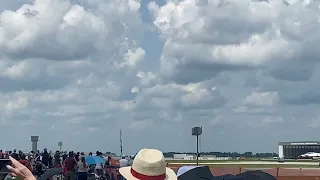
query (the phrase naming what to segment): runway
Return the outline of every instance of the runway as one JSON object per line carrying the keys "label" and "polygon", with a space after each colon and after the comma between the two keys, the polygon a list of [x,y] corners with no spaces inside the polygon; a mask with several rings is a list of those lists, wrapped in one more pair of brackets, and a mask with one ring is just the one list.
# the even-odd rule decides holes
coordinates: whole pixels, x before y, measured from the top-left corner
{"label": "runway", "polygon": [[[228,162],[225,161],[221,162],[217,162],[199,163],[199,165],[214,165],[217,167],[210,167],[211,172],[215,175],[219,176],[225,174],[236,174],[250,170],[261,170],[270,174],[277,178],[279,180],[311,180],[320,179],[320,171],[319,162],[286,162],[282,163],[267,161],[230,161]],[[182,166],[187,165],[196,165],[196,163],[185,163],[173,162],[167,165],[176,171]],[[235,165],[248,165],[252,167],[238,167]],[[287,165],[296,166],[298,167],[291,168],[293,167],[285,167]],[[309,167],[304,167],[302,166],[309,166],[315,166],[311,168]],[[263,167],[269,165],[272,167]],[[284,166],[279,168],[279,165]],[[301,164],[302,168],[298,166]],[[218,167],[220,163],[221,167]],[[225,167],[229,165],[231,167]]]}

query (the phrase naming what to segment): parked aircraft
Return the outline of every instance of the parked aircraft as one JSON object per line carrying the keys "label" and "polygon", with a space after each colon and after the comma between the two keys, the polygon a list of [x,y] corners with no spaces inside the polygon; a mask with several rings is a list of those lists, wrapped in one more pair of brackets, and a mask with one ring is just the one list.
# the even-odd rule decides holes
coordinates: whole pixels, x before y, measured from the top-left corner
{"label": "parked aircraft", "polygon": [[319,159],[320,157],[320,153],[312,152],[308,152],[305,154],[303,154],[298,157],[300,159]]}

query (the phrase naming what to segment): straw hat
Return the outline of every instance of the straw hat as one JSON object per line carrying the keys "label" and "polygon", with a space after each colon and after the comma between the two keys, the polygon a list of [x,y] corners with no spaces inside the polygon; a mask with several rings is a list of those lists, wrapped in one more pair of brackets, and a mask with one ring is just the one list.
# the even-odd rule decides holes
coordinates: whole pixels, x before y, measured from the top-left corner
{"label": "straw hat", "polygon": [[131,166],[125,167],[120,168],[119,171],[122,176],[128,180],[177,180],[177,177],[175,173],[172,169],[166,167],[166,163],[162,152],[158,150],[154,149],[141,149],[137,154],[134,159],[132,167]]}

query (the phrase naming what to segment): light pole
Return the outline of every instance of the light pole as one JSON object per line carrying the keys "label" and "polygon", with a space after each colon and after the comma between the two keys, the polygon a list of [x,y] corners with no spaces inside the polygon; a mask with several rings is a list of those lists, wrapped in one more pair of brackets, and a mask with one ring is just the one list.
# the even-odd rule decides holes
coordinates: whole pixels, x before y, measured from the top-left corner
{"label": "light pole", "polygon": [[120,130],[120,151],[122,157],[123,155],[123,150],[122,137],[122,130]]}
{"label": "light pole", "polygon": [[192,130],[192,135],[195,136],[196,136],[196,142],[197,156],[197,166],[199,163],[199,137],[202,133],[202,127],[193,127]]}

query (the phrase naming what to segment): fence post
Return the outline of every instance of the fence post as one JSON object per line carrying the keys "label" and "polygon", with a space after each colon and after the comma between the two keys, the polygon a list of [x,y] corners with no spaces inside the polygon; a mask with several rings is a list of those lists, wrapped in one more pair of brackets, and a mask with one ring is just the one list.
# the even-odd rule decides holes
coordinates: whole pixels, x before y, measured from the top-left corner
{"label": "fence post", "polygon": [[242,172],[242,168],[240,166],[239,168],[239,174],[243,173]]}
{"label": "fence post", "polygon": [[302,171],[302,167],[300,167],[300,172],[300,176],[302,176],[302,172],[301,171]]}
{"label": "fence post", "polygon": [[278,180],[279,174],[279,167],[277,167],[277,171],[276,178]]}

